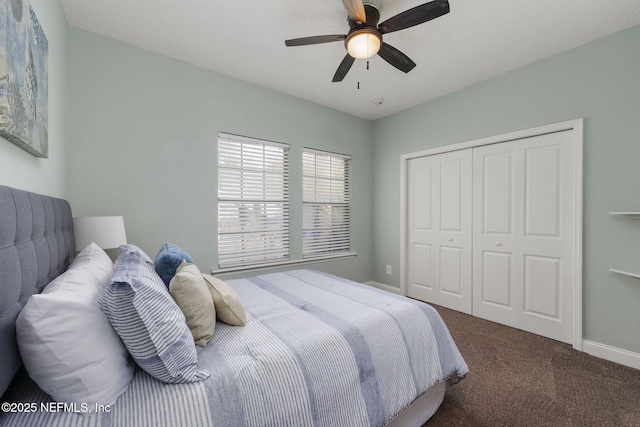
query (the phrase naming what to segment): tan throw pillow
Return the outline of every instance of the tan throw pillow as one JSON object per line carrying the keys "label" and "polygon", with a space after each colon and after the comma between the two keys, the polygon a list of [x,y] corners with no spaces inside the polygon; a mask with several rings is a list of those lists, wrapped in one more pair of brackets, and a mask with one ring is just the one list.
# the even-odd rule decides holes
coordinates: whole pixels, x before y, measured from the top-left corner
{"label": "tan throw pillow", "polygon": [[208,285],[216,310],[216,314],[219,320],[233,326],[244,326],[246,322],[246,314],[243,305],[236,292],[225,282],[208,274],[202,274]]}
{"label": "tan throw pillow", "polygon": [[216,320],[216,313],[213,301],[207,285],[202,276],[202,274],[196,266],[183,260],[179,266],[174,277],[170,280],[169,289],[170,293],[185,316],[189,328],[197,345],[204,347],[213,338]]}

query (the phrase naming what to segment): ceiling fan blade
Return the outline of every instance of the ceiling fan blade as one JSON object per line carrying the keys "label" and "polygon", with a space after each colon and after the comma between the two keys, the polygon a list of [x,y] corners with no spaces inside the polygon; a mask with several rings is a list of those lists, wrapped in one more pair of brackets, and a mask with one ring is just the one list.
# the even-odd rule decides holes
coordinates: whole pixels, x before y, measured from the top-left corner
{"label": "ceiling fan blade", "polygon": [[286,46],[298,46],[325,43],[331,42],[342,41],[346,39],[346,35],[324,35],[322,36],[315,36],[286,40],[285,42]]}
{"label": "ceiling fan blade", "polygon": [[392,17],[380,24],[378,28],[382,34],[389,33],[405,29],[428,21],[439,17],[451,11],[447,0],[435,0],[413,8]]}
{"label": "ceiling fan blade", "polygon": [[342,81],[350,69],[356,59],[347,54],[343,59],[338,68],[333,78],[332,82],[338,82]]}
{"label": "ceiling fan blade", "polygon": [[355,21],[359,21],[365,24],[367,19],[365,9],[362,0],[343,0],[344,6],[351,20]]}
{"label": "ceiling fan blade", "polygon": [[383,42],[378,53],[377,54],[390,64],[403,72],[407,73],[413,69],[416,65],[412,60],[403,53],[397,49],[388,44]]}

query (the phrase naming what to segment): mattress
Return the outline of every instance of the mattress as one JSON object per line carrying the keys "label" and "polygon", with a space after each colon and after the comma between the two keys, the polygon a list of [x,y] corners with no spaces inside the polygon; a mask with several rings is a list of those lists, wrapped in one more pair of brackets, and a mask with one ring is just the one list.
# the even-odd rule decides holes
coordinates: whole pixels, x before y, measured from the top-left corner
{"label": "mattress", "polygon": [[417,398],[449,378],[455,382],[467,374],[468,368],[438,313],[426,304],[321,272],[309,270],[297,270],[228,281],[242,300],[247,313],[247,324],[243,328],[218,322],[213,339],[205,348],[198,348],[198,365],[212,374],[207,380],[186,384],[164,384],[138,368],[129,389],[112,405],[89,415],[81,408],[64,407],[53,402],[26,377],[18,381],[4,398],[0,426],[218,426],[383,426],[392,421]]}

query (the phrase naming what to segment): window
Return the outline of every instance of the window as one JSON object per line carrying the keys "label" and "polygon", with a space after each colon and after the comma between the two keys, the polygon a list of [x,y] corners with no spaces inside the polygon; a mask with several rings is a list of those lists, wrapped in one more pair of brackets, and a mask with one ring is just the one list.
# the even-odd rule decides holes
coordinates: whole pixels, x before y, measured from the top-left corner
{"label": "window", "polygon": [[349,169],[350,157],[348,156],[304,148],[303,155],[303,258],[338,254],[350,251],[349,206]]}
{"label": "window", "polygon": [[220,132],[218,142],[218,238],[219,268],[255,265],[289,260],[289,194],[288,145],[222,133]]}

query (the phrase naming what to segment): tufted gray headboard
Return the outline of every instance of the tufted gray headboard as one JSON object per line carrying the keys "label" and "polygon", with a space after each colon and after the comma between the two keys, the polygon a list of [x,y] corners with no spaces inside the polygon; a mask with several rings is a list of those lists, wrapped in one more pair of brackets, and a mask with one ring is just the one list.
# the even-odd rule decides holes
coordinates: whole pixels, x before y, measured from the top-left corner
{"label": "tufted gray headboard", "polygon": [[75,254],[71,207],[67,201],[0,185],[0,396],[4,393],[22,363],[16,342],[15,321],[22,308],[30,296],[41,291],[49,282],[67,269]]}

